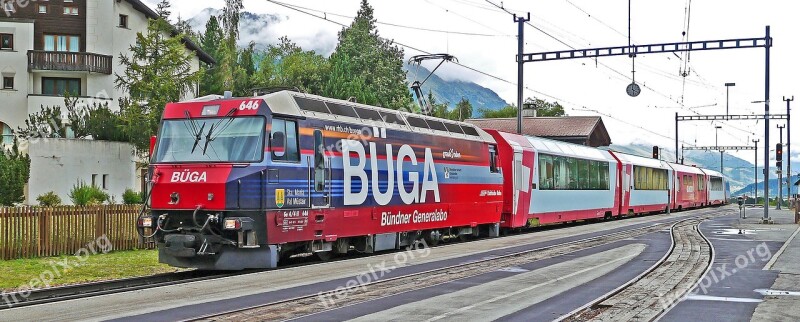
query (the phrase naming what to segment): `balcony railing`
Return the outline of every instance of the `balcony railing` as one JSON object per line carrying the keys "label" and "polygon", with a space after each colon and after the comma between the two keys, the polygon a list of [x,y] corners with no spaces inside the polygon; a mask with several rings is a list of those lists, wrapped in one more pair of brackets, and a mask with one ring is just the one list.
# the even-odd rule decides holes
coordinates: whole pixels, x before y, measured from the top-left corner
{"label": "balcony railing", "polygon": [[44,51],[42,50],[28,50],[28,70],[76,71],[102,73],[110,75],[112,72],[112,56],[85,52]]}

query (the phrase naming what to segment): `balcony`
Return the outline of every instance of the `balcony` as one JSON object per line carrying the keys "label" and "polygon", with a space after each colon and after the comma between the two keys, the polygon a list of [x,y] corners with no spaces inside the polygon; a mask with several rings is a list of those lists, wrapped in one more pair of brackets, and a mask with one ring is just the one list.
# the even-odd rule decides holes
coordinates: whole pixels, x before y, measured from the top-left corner
{"label": "balcony", "polygon": [[93,53],[81,52],[47,51],[39,50],[29,50],[27,54],[28,58],[28,71],[72,71],[96,73],[101,73],[109,75],[112,73],[112,56],[108,55],[102,55]]}

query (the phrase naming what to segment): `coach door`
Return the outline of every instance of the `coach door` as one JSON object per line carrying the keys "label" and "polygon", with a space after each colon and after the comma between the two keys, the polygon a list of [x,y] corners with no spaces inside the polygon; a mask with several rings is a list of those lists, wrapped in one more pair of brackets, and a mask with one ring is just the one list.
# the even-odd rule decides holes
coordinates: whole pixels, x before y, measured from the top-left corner
{"label": "coach door", "polygon": [[325,149],[322,130],[316,129],[314,132],[314,153],[313,162],[309,162],[309,167],[312,167],[310,173],[312,203],[312,207],[317,208],[322,208],[330,206],[330,192],[331,188],[330,181],[330,163],[329,159],[325,157]]}
{"label": "coach door", "polygon": [[520,189],[521,191],[524,184],[522,165],[522,150],[514,150],[513,168],[514,186],[513,209],[516,216],[518,210],[520,195]]}

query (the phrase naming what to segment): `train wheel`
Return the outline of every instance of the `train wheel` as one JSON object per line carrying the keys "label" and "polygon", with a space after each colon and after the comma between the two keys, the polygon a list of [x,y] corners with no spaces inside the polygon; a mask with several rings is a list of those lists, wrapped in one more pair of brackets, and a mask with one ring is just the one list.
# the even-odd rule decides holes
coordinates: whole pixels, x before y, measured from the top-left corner
{"label": "train wheel", "polygon": [[428,230],[423,233],[423,238],[427,245],[432,247],[438,245],[441,239],[441,234],[439,231],[433,230]]}
{"label": "train wheel", "polygon": [[334,258],[335,257],[335,253],[332,251],[323,251],[321,252],[317,252],[313,253],[323,262],[328,261]]}

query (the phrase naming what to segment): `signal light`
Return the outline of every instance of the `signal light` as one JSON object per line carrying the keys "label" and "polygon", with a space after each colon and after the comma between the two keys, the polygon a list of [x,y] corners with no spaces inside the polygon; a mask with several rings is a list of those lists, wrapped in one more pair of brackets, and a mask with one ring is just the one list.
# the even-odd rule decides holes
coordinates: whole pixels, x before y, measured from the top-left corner
{"label": "signal light", "polygon": [[657,146],[653,146],[652,153],[653,158],[655,159],[659,159],[659,147]]}
{"label": "signal light", "polygon": [[226,219],[224,222],[224,229],[227,230],[239,230],[241,227],[241,222],[237,219]]}
{"label": "signal light", "polygon": [[781,168],[782,166],[782,145],[783,144],[780,143],[776,144],[776,153],[775,157],[776,161],[776,167]]}

